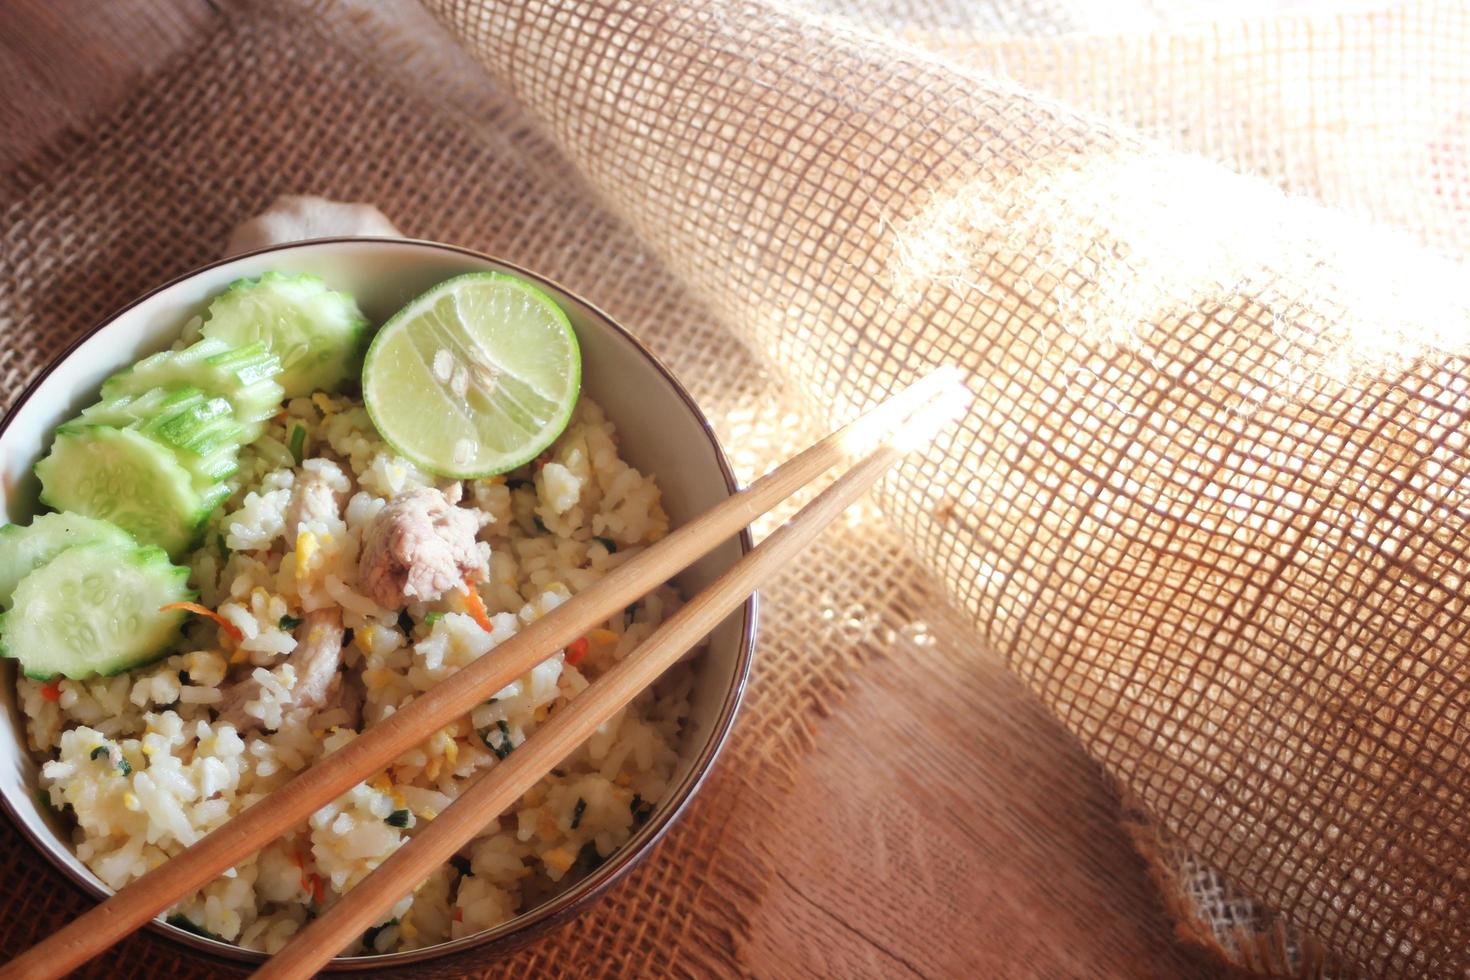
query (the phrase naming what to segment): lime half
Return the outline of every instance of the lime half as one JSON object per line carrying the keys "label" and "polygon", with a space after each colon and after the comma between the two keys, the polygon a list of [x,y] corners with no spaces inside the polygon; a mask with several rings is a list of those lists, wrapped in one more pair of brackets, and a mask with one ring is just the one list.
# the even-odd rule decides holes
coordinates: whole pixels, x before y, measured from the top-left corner
{"label": "lime half", "polygon": [[366,408],[379,433],[401,456],[438,475],[462,479],[494,475],[527,463],[549,446],[565,428],[577,401],[581,377],[580,351],[568,317],[552,299],[527,281],[508,274],[491,272],[460,275],[431,288],[391,318],[374,338],[365,359],[362,386]]}

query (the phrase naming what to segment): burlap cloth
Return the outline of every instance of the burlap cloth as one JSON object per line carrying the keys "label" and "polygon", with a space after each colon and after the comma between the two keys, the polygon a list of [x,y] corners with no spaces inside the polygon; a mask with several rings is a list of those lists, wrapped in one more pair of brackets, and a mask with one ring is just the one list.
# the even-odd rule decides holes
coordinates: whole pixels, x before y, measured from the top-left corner
{"label": "burlap cloth", "polygon": [[[410,234],[472,244],[548,271],[634,325],[691,387],[747,477],[926,366],[955,361],[969,370],[977,404],[955,435],[890,478],[868,506],[772,590],[752,702],[711,793],[735,801],[752,772],[792,771],[805,747],[803,716],[841,701],[846,676],[874,655],[937,656],[978,643],[1001,657],[1105,768],[1130,806],[1130,826],[1186,936],[1249,968],[1270,974],[1464,975],[1470,968],[1470,841],[1465,603],[1470,583],[1470,362],[1463,254],[1470,243],[1470,19],[1463,9],[1422,5],[1230,20],[1222,10],[1014,0],[971,12],[952,2],[428,2],[464,52],[386,31],[359,10],[236,4],[198,44],[101,118],[5,178],[0,372],[8,398],[75,333],[143,288],[216,254],[230,226],[285,191],[373,201]],[[724,808],[698,806],[660,854],[680,874],[640,874],[609,899],[636,927],[599,915],[508,963],[514,973],[733,971],[730,937],[758,897],[759,861]],[[0,879],[8,903],[0,941],[13,951],[79,906],[5,829]],[[140,937],[105,972],[144,976],[185,970],[172,949]]]}

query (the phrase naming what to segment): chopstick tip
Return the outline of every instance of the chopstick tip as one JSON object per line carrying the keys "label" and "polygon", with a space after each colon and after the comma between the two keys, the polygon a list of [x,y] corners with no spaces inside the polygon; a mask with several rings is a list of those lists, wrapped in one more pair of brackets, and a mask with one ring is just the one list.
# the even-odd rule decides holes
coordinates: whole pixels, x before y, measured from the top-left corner
{"label": "chopstick tip", "polygon": [[907,451],[933,438],[942,426],[963,412],[973,397],[964,381],[965,375],[955,364],[945,364],[928,373],[901,391],[888,397],[885,401],[845,428],[841,434],[841,443],[845,451],[854,456],[863,456],[886,444]]}
{"label": "chopstick tip", "polygon": [[934,440],[945,427],[966,414],[975,397],[964,381],[963,374],[954,365],[945,365],[926,377],[926,381],[933,380],[937,386],[937,392],[932,399],[918,409],[900,426],[891,439],[891,444],[903,453],[921,448]]}

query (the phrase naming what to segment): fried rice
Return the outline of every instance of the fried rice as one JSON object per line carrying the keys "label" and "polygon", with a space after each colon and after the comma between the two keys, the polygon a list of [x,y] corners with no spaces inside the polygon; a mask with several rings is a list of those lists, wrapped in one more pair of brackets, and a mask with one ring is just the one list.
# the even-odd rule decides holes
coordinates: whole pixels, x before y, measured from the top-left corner
{"label": "fried rice", "polygon": [[[365,529],[383,508],[418,487],[452,488],[417,470],[380,440],[359,400],[320,394],[293,400],[243,456],[233,496],[215,515],[188,561],[201,601],[230,625],[195,618],[177,652],[147,667],[110,677],[54,682],[18,681],[30,746],[44,761],[40,782],[49,803],[71,821],[77,855],[108,886],[116,890],[166,860],[604,575],[662,536],[669,528],[656,483],[621,459],[614,428],[596,403],[583,397],[567,430],[535,463],[504,476],[463,482],[459,506],[472,514],[490,554],[475,588],[485,608],[483,623],[460,591],[401,609],[381,606],[358,576]],[[529,672],[461,719],[319,811],[306,823],[178,904],[168,921],[252,949],[275,952],[310,918],[345,893],[449,804],[472,776],[499,763],[550,715],[641,642],[680,602],[675,589],[665,586]],[[594,869],[632,834],[664,796],[676,764],[692,686],[690,667],[682,664],[613,719],[345,953],[366,954],[416,948],[480,932],[529,909]],[[310,702],[292,659],[306,615],[336,609],[346,630],[333,698]],[[344,504],[294,522],[289,512],[294,487],[308,478],[328,487]],[[253,682],[234,722],[222,705],[245,678]]]}

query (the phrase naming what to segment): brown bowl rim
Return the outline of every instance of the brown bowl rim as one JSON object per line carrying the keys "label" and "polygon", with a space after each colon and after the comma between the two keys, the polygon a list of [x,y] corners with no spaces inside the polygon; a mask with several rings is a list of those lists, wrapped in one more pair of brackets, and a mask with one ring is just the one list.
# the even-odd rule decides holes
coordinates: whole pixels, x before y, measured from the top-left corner
{"label": "brown bowl rim", "polygon": [[[689,772],[643,826],[593,873],[547,902],[490,929],[455,940],[399,953],[333,958],[325,969],[332,972],[387,970],[453,956],[475,949],[510,952],[585,910],[617,882],[622,880],[649,852],[681,816],[702,785],[729,736],[748,683],[754,655],[760,599],[754,592],[742,607],[742,632],[735,675],[711,732]],[[63,348],[30,382],[0,420],[1,438],[20,409],[35,395],[50,375],[86,342],[130,310],[159,293],[200,274],[242,258],[316,244],[390,243],[446,252],[486,261],[539,283],[583,305],[632,346],[657,371],[691,411],[709,441],[728,492],[733,495],[742,488],[707,417],[671,369],[608,312],[557,281],[511,261],[464,246],[408,237],[333,236],[280,243],[231,255],[198,266],[147,291],[109,313]],[[264,953],[195,935],[154,918],[145,927],[166,940],[194,952],[244,963],[263,963],[268,957]],[[18,832],[70,881],[100,902],[115,893],[79,874],[53,854],[51,844],[30,830],[4,794],[0,794],[0,806]],[[754,547],[748,527],[737,536],[742,556]]]}

